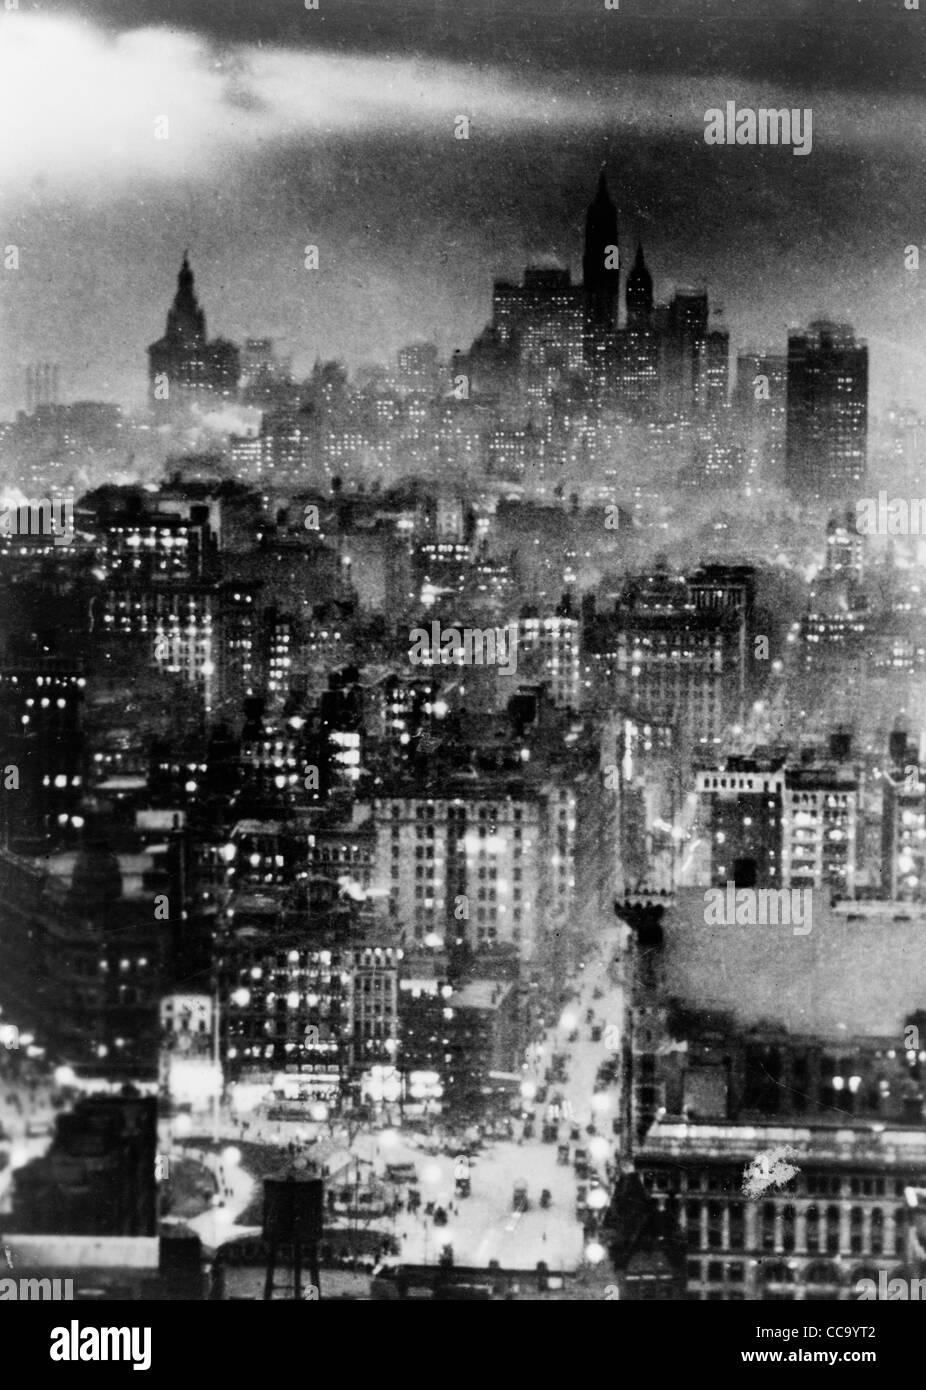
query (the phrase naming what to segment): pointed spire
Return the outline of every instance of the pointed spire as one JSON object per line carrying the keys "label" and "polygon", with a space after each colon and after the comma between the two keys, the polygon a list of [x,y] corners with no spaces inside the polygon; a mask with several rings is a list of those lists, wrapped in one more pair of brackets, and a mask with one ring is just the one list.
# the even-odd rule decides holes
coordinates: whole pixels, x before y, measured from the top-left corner
{"label": "pointed spire", "polygon": [[177,280],[177,288],[172,307],[168,313],[167,330],[167,337],[178,335],[188,339],[205,339],[205,317],[198,303],[194,287],[194,277],[189,261],[189,249],[185,249],[182,264]]}
{"label": "pointed spire", "polygon": [[639,326],[650,317],[653,311],[653,281],[645,261],[642,244],[638,239],[635,258],[626,282],[625,297],[629,324]]}
{"label": "pointed spire", "polygon": [[612,331],[616,324],[620,274],[618,266],[614,262],[613,252],[618,243],[617,211],[608,189],[606,170],[602,163],[595,195],[586,212],[585,237],[583,260],[583,283],[586,299],[586,320],[604,333]]}

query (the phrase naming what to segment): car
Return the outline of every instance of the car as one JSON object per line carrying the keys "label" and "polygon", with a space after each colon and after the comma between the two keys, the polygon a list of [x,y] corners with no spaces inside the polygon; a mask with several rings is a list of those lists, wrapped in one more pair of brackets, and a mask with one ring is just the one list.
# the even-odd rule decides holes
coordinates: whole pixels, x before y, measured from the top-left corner
{"label": "car", "polygon": [[385,1172],[386,1180],[395,1183],[417,1183],[418,1177],[417,1169],[412,1162],[400,1162],[398,1163],[387,1163]]}

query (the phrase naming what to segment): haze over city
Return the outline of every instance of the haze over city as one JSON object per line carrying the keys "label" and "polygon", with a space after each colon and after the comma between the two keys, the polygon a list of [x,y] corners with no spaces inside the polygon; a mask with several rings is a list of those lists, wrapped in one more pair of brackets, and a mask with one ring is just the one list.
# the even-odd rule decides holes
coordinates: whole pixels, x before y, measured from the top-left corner
{"label": "haze over city", "polygon": [[[213,329],[236,340],[257,333],[273,338],[305,375],[316,357],[386,361],[404,341],[435,340],[444,352],[466,346],[488,317],[492,279],[542,259],[579,268],[582,207],[593,171],[607,161],[625,258],[642,236],[661,298],[678,282],[704,284],[724,313],[735,344],[782,350],[787,326],[813,315],[851,322],[872,347],[872,406],[916,401],[925,361],[923,280],[904,265],[904,249],[925,235],[920,211],[926,162],[926,104],[918,86],[925,44],[915,15],[898,7],[871,23],[871,5],[800,0],[770,7],[757,0],[715,0],[694,8],[683,0],[625,0],[617,12],[576,3],[456,4],[323,4],[317,12],[280,0],[268,5],[62,3],[0,15],[0,114],[6,136],[0,153],[2,241],[21,247],[20,270],[0,278],[0,312],[6,349],[0,369],[0,412],[22,408],[26,362],[61,358],[63,398],[141,401],[145,368],[137,344],[153,337],[185,246],[191,250]],[[814,157],[797,161],[780,148],[715,152],[704,143],[704,111],[728,101],[814,109]],[[319,245],[320,270],[306,272],[301,251]],[[472,121],[469,140],[452,138],[458,113]],[[155,139],[155,120],[169,117],[169,139]]]}

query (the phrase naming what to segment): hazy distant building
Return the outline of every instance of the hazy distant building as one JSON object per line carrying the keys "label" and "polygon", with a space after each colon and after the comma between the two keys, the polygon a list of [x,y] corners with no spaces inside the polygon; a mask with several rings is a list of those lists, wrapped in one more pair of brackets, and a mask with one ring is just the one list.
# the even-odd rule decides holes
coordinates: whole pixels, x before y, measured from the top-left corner
{"label": "hazy distant building", "polygon": [[209,341],[206,334],[206,320],[195,293],[193,272],[185,255],[179,276],[177,292],[168,314],[164,337],[148,348],[149,366],[149,401],[156,407],[163,408],[214,396],[229,399],[236,399],[241,368],[239,349],[233,343],[220,339]]}
{"label": "hazy distant building", "polygon": [[591,335],[612,333],[617,327],[620,280],[619,258],[617,254],[618,232],[617,212],[608,190],[606,175],[602,169],[595,196],[587,209],[583,261],[583,285],[587,331]]}
{"label": "hazy distant building", "polygon": [[824,568],[827,573],[858,582],[863,579],[865,547],[863,534],[858,531],[854,511],[849,507],[844,515],[832,518],[826,527],[826,549],[824,557]]}
{"label": "hazy distant building", "polygon": [[786,423],[787,413],[787,356],[759,352],[745,352],[738,355],[733,402],[747,457],[747,473],[769,483],[782,483],[784,476]]}
{"label": "hazy distant building", "polygon": [[660,305],[657,314],[660,380],[660,407],[663,414],[685,418],[691,416],[700,404],[703,364],[707,348],[709,310],[707,291],[682,287],[677,292],[669,305]]}
{"label": "hazy distant building", "polygon": [[433,396],[439,387],[440,374],[438,352],[437,346],[431,343],[420,343],[407,346],[399,350],[397,358],[399,387],[405,392]]}
{"label": "hazy distant building", "polygon": [[642,246],[638,244],[635,260],[627,277],[625,289],[626,325],[621,337],[620,397],[623,404],[647,412],[655,408],[658,392],[658,349],[655,331],[655,318],[652,277],[646,265]]}
{"label": "hazy distant building", "polygon": [[582,289],[572,284],[569,269],[527,267],[522,286],[500,281],[495,282],[493,298],[493,328],[500,342],[514,354],[519,364],[522,385],[529,399],[538,404],[543,402],[564,374],[581,372],[584,361],[583,328],[584,322]]}
{"label": "hazy distant building", "polygon": [[817,320],[804,332],[790,334],[788,344],[786,484],[795,495],[811,500],[853,500],[865,481],[867,465],[868,345],[855,337],[852,327]]}

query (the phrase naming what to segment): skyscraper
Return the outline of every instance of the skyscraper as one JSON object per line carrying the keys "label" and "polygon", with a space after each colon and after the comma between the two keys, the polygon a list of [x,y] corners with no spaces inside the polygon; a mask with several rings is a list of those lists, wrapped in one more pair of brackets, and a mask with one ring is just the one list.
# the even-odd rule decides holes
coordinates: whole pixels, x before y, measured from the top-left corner
{"label": "skyscraper", "polygon": [[659,308],[657,330],[659,339],[661,408],[664,413],[673,416],[690,418],[701,403],[701,387],[708,334],[709,309],[707,292],[703,289],[683,287],[678,289],[670,304]]}
{"label": "skyscraper", "polygon": [[583,262],[583,281],[587,332],[603,335],[614,332],[617,324],[620,278],[617,253],[618,235],[617,212],[608,190],[605,173],[602,169],[596,193],[587,210]]}
{"label": "skyscraper", "polygon": [[194,277],[185,252],[174,300],[168,312],[164,337],[149,347],[149,399],[155,406],[183,405],[203,396],[213,394],[225,398],[234,398],[237,394],[240,371],[240,354],[236,345],[223,339],[207,340],[205,315],[199,304],[194,287]]}
{"label": "skyscraper", "polygon": [[865,481],[867,461],[868,345],[855,337],[852,327],[816,320],[806,332],[789,334],[787,391],[786,484],[793,493],[806,500],[851,501]]}
{"label": "skyscraper", "polygon": [[654,306],[652,277],[645,263],[642,245],[638,243],[635,259],[626,281],[625,296],[628,329],[639,330],[652,327]]}
{"label": "skyscraper", "polygon": [[622,338],[621,392],[625,402],[641,407],[652,407],[655,403],[658,385],[657,350],[655,327],[652,277],[645,263],[642,245],[638,244],[634,263],[627,277],[625,288],[626,325]]}

